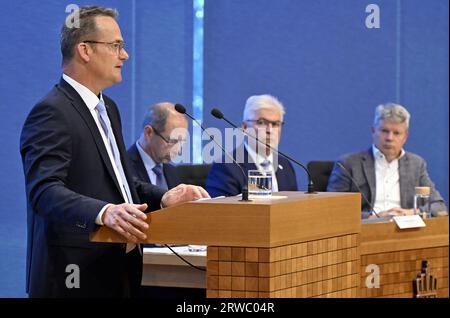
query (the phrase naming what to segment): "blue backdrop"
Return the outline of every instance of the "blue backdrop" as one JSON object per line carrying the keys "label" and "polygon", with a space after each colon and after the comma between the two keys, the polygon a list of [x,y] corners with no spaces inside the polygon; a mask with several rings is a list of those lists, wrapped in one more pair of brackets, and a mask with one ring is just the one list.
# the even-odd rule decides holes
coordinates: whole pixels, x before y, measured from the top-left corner
{"label": "blue backdrop", "polygon": [[[204,23],[204,120],[206,126],[224,128],[222,124],[208,114],[213,107],[221,107],[231,120],[240,122],[245,101],[249,95],[267,93],[277,96],[286,105],[287,117],[280,148],[304,163],[314,159],[332,160],[342,154],[368,148],[371,142],[370,129],[375,105],[392,100],[404,104],[412,113],[410,137],[405,149],[421,154],[428,162],[430,175],[448,203],[448,0],[376,0],[380,10],[381,23],[379,29],[366,29],[366,6],[374,1],[350,0],[333,1],[317,0],[205,0]],[[0,13],[0,29],[2,33],[0,92],[0,134],[2,142],[0,155],[0,297],[24,297],[25,274],[26,210],[23,176],[19,152],[19,137],[22,124],[31,107],[57,82],[60,76],[59,30],[67,14],[65,10],[70,1],[42,0],[3,1]],[[131,144],[139,134],[144,108],[153,102],[167,100],[184,103],[191,112],[193,80],[193,3],[189,0],[107,0],[96,3],[117,8],[121,14],[119,20],[130,57],[124,69],[124,82],[107,90],[107,94],[114,98],[121,109],[124,133],[127,145]],[[297,171],[301,188],[306,186],[304,172]],[[79,6],[92,1],[76,1]]]}

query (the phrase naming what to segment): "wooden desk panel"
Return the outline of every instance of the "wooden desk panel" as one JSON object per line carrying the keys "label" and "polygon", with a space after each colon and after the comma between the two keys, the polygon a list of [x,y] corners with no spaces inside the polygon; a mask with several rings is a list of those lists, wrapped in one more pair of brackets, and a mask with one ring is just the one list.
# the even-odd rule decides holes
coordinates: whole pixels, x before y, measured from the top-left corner
{"label": "wooden desk panel", "polygon": [[[208,267],[208,274],[194,269],[185,264],[174,255],[144,256],[144,273],[143,284],[157,286],[209,288],[208,297],[387,297],[413,298],[412,281],[421,270],[421,263],[425,258],[429,263],[429,270],[438,280],[438,297],[448,297],[449,258],[448,237],[448,217],[426,220],[427,228],[399,231],[394,223],[370,224],[363,224],[361,234],[347,235],[270,248],[220,247],[208,247],[208,258],[201,256],[187,258],[196,265]],[[366,288],[365,281],[368,274],[365,271],[368,264],[378,264],[380,271],[380,288]]]}
{"label": "wooden desk panel", "polygon": [[[449,222],[448,217],[440,217],[424,220],[427,226],[423,228],[400,230],[395,223],[363,224],[362,228],[360,249],[361,253],[361,262],[360,297],[396,297],[409,298],[413,297],[413,281],[421,270],[422,261],[427,259],[429,266],[429,273],[438,279],[438,297],[449,297],[448,282],[449,237],[448,232]],[[369,274],[365,270],[370,263],[378,266],[380,271],[380,288],[366,288],[366,279]]]}
{"label": "wooden desk panel", "polygon": [[244,248],[208,247],[207,296],[213,298],[231,297],[274,298],[333,297],[358,297],[360,258],[358,244],[358,233],[335,237],[270,248]]}

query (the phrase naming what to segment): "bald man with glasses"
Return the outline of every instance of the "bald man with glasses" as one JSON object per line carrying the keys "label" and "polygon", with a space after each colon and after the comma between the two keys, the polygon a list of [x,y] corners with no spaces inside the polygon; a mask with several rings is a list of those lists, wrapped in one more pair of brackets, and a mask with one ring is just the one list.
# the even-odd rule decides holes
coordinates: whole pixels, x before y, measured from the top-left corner
{"label": "bald man with glasses", "polygon": [[142,132],[136,143],[129,148],[128,153],[132,161],[137,177],[142,181],[151,183],[165,189],[170,189],[180,184],[181,182],[171,161],[180,154],[182,146],[186,139],[188,126],[185,116],[175,111],[174,104],[167,102],[162,102],[150,106],[144,118]]}

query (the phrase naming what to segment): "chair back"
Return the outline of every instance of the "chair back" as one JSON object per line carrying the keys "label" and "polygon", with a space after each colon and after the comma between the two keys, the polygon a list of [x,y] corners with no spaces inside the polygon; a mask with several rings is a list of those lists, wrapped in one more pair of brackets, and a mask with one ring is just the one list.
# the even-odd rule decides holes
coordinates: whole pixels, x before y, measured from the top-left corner
{"label": "chair back", "polygon": [[189,184],[200,186],[204,188],[209,171],[211,167],[211,164],[181,164],[176,166],[176,171],[182,183]]}
{"label": "chair back", "polygon": [[311,161],[306,165],[311,175],[311,177],[314,183],[314,187],[316,191],[321,192],[326,192],[327,187],[329,178],[333,169],[334,161]]}

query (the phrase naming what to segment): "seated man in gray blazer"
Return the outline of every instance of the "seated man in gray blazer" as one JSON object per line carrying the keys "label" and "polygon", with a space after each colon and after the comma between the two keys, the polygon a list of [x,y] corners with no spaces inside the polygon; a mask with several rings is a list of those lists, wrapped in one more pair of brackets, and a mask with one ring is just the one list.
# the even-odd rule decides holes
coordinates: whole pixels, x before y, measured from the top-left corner
{"label": "seated man in gray blazer", "polygon": [[385,105],[379,105],[376,109],[374,123],[372,130],[373,146],[368,150],[344,156],[336,162],[328,183],[327,191],[334,192],[361,192],[362,198],[362,218],[371,218],[376,217],[374,211],[380,216],[413,215],[415,189],[416,186],[427,186],[431,188],[431,211],[434,216],[447,214],[447,208],[442,197],[436,189],[428,174],[425,160],[416,154],[406,152],[403,148],[408,136],[410,113],[402,106],[397,104],[389,103]]}

